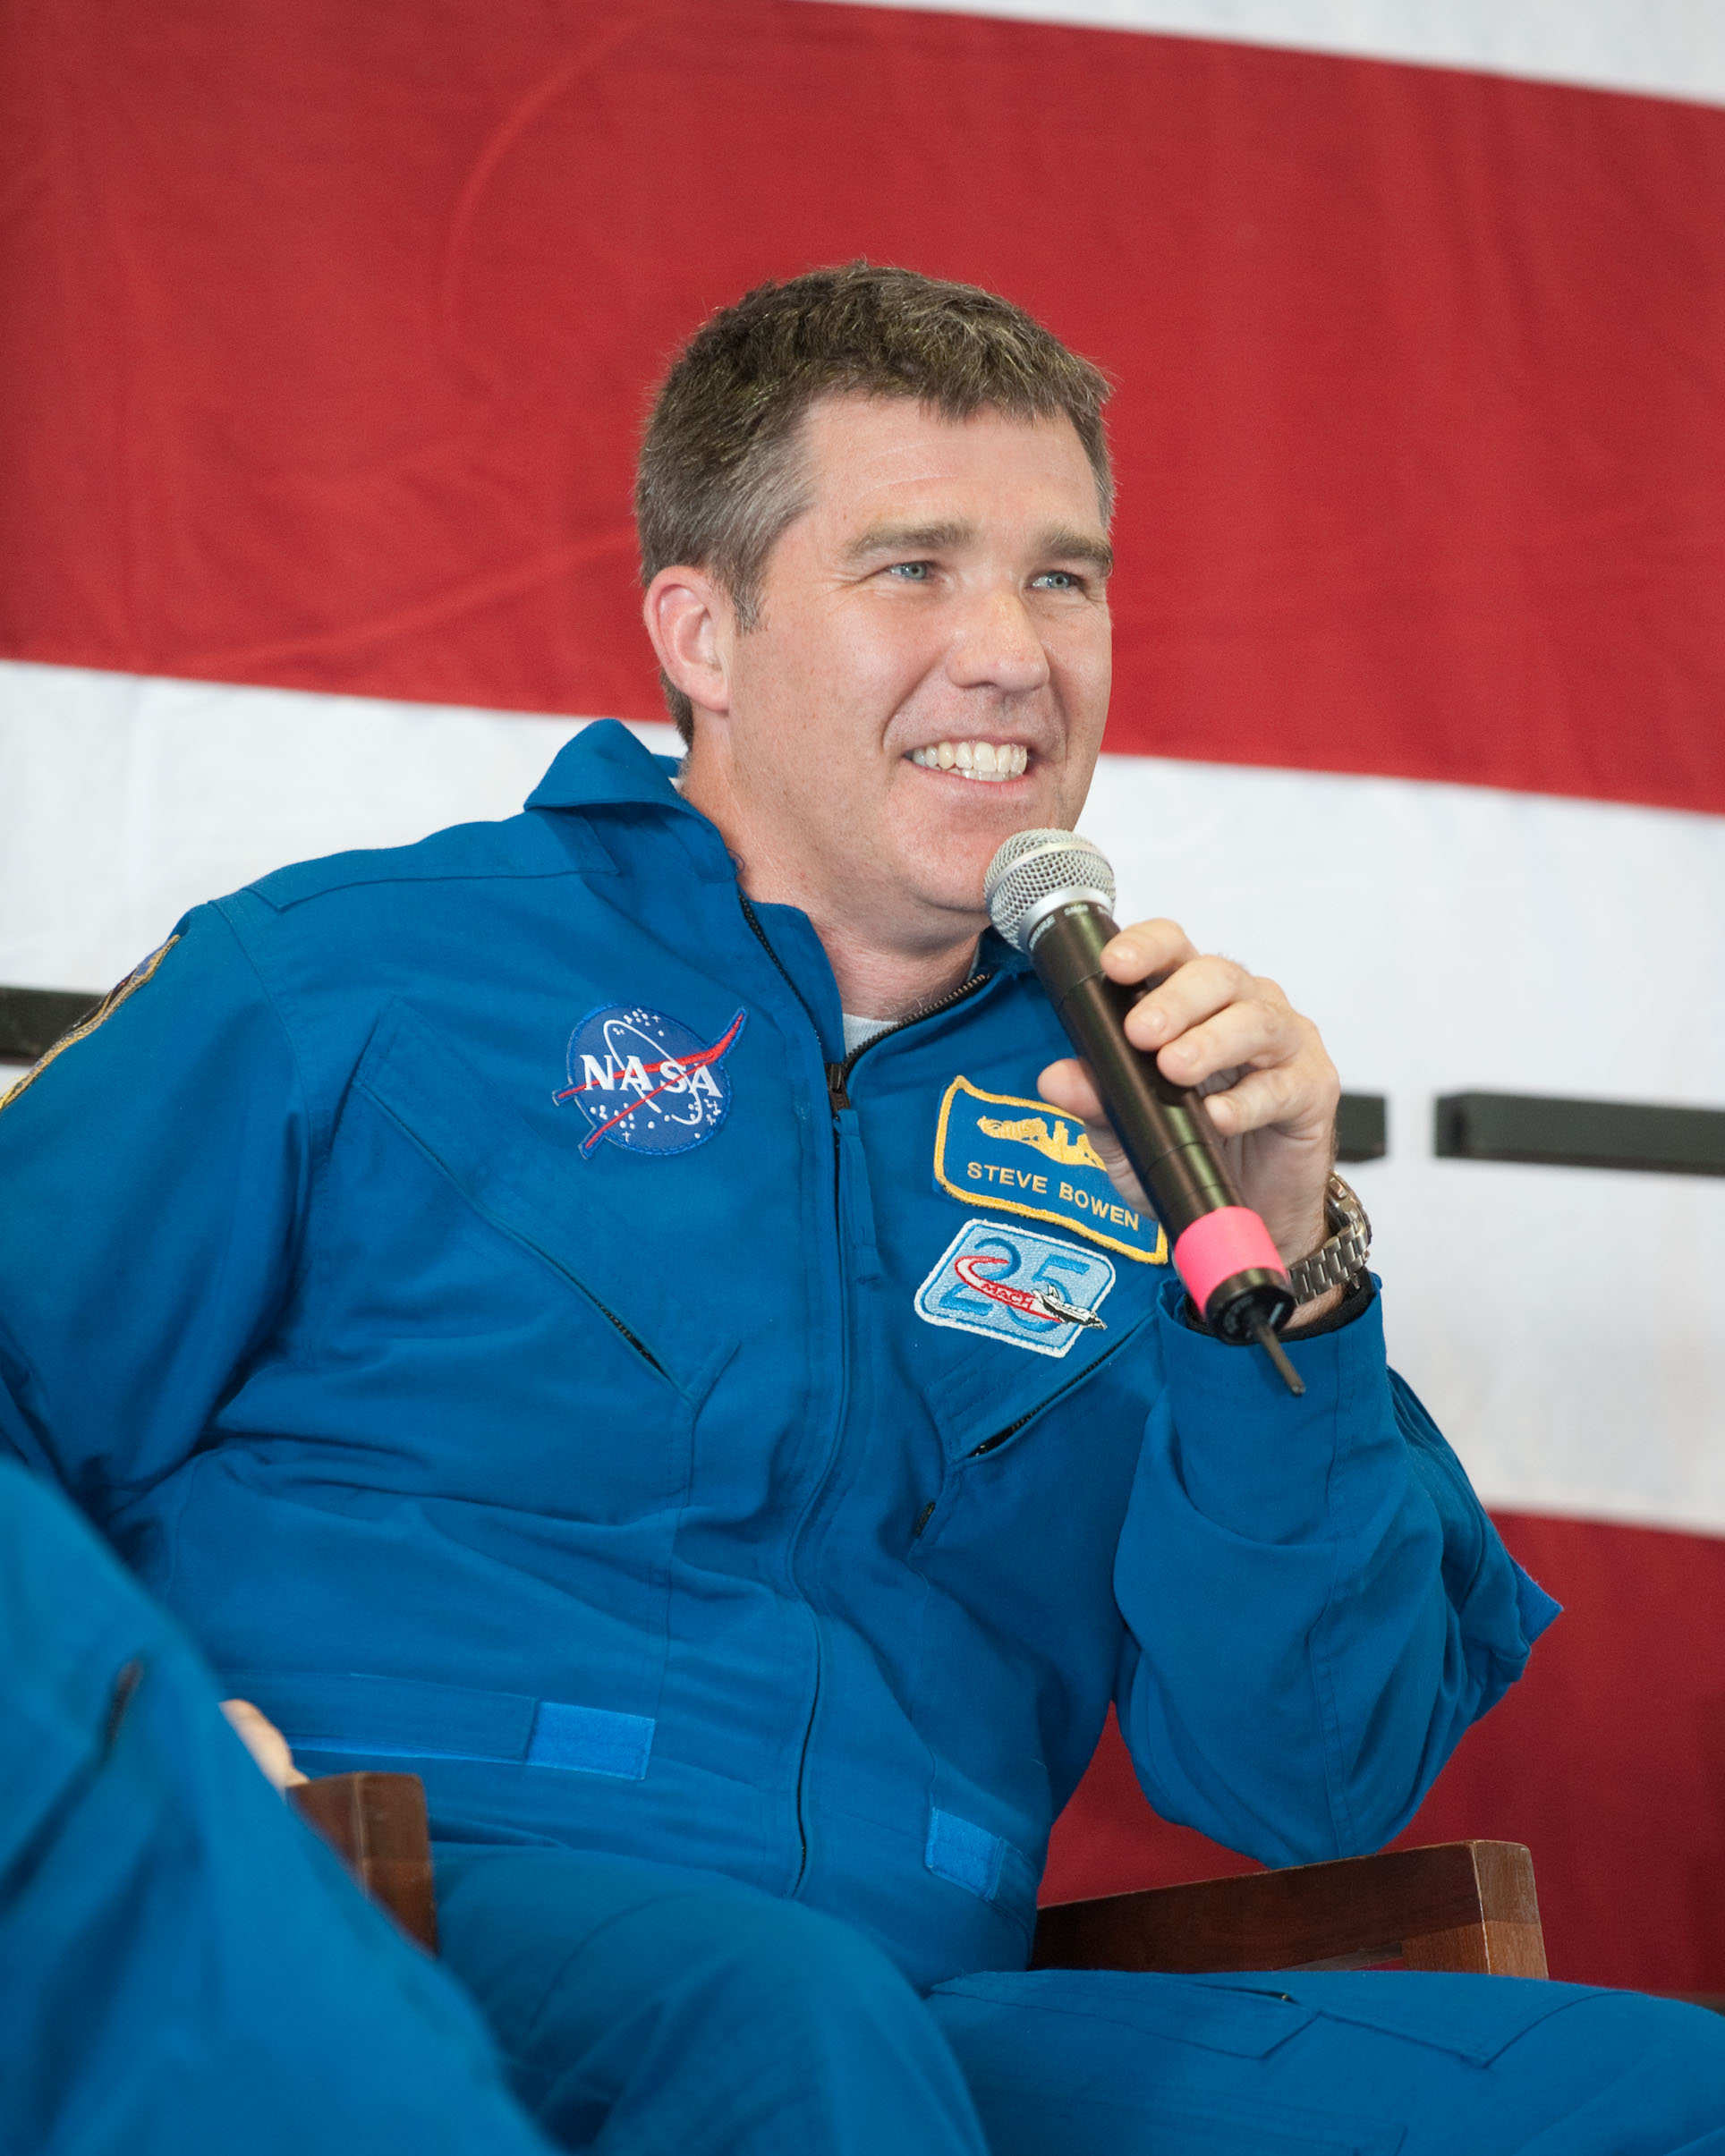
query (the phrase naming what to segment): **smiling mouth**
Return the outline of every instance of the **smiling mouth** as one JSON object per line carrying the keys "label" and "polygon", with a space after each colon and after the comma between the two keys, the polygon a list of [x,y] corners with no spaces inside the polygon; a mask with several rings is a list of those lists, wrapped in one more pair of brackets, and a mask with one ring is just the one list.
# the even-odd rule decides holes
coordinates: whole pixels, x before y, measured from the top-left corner
{"label": "smiling mouth", "polygon": [[1027,766],[1030,752],[1023,744],[992,743],[985,740],[944,741],[910,751],[909,760],[923,768],[947,772],[961,778],[997,783],[1022,776]]}

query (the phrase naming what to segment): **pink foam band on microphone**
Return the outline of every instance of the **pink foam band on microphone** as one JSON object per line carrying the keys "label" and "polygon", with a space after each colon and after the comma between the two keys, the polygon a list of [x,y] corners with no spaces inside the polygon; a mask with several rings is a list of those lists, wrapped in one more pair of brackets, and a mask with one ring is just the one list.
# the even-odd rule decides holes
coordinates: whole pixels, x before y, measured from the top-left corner
{"label": "pink foam band on microphone", "polygon": [[1175,1265],[1200,1311],[1206,1311],[1211,1294],[1224,1280],[1245,1270],[1263,1267],[1282,1275],[1286,1269],[1266,1227],[1255,1211],[1244,1207],[1225,1207],[1202,1216],[1184,1230],[1172,1249]]}

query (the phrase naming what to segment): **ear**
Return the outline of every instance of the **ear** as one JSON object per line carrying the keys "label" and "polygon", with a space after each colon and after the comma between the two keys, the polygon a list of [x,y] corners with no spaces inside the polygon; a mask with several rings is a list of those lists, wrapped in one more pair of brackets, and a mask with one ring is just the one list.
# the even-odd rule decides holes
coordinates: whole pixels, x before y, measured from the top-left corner
{"label": "ear", "polygon": [[699,710],[724,716],[729,709],[728,659],[734,628],[733,611],[727,595],[706,572],[683,564],[664,568],[654,577],[644,596],[642,617],[665,675]]}

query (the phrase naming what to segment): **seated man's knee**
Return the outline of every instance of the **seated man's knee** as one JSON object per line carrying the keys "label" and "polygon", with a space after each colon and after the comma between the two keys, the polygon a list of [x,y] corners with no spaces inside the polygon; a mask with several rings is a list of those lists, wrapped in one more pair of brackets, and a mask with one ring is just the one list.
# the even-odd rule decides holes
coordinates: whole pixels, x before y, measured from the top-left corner
{"label": "seated man's knee", "polygon": [[683,2119],[688,2146],[752,2146],[753,2122],[770,2117],[785,2143],[824,2152],[897,2147],[981,2150],[964,2079],[921,1999],[883,1952],[839,1920],[719,1879],[630,1861],[534,1851],[452,1865],[446,1940],[457,1968],[479,1995],[508,2057],[517,2092],[556,2135],[579,2144],[609,2122],[622,2142],[649,2109]]}
{"label": "seated man's knee", "polygon": [[798,1905],[766,1897],[718,1895],[705,1904],[686,1935],[685,1989],[700,1992],[704,2010],[759,2030],[773,2027],[806,2047],[820,2044],[825,2031],[852,2046],[871,2033],[904,2041],[905,2026],[927,2018],[920,1999],[882,1951],[848,1924]]}
{"label": "seated man's knee", "polygon": [[921,2000],[883,1953],[854,1929],[824,1914],[727,1880],[625,1859],[535,1850],[458,1857],[440,1872],[441,1922],[446,1958],[480,1999],[506,2048],[518,2057],[544,2050],[567,2058],[596,2041],[625,2050],[650,2044],[675,2021],[691,2043],[772,2027],[793,2032],[807,2046],[825,2024],[862,2033],[925,2017]]}

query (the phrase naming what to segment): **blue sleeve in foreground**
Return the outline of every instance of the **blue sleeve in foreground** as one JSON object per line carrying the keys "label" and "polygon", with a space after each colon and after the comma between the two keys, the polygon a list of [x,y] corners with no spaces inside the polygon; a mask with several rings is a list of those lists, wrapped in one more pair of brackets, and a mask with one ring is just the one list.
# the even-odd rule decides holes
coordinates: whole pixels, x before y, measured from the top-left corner
{"label": "blue sleeve in foreground", "polygon": [[0,1461],[0,2145],[204,2156],[242,2147],[252,2156],[406,2148],[443,2155],[542,2156],[547,2146],[510,2098],[480,2019],[451,1980],[363,1901],[329,1853],[287,1812],[220,1715],[213,1682],[194,1652],[55,1493]]}

